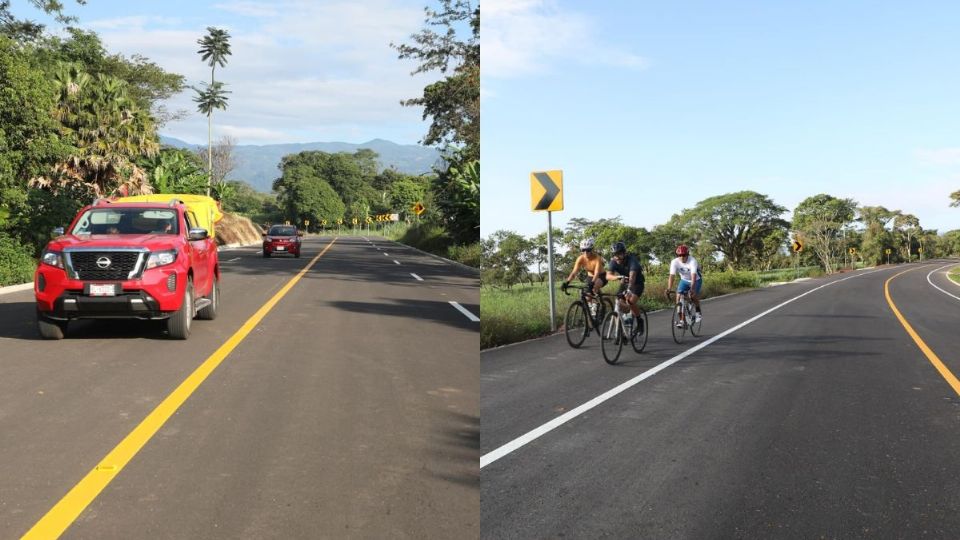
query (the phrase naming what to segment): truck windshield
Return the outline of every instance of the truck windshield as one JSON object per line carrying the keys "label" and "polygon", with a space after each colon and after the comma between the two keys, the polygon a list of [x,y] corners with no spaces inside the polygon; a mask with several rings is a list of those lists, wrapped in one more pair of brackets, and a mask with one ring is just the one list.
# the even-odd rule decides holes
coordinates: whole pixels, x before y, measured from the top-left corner
{"label": "truck windshield", "polygon": [[77,221],[70,233],[76,235],[117,234],[131,235],[152,234],[180,234],[176,210],[157,208],[108,208],[92,208],[83,213]]}

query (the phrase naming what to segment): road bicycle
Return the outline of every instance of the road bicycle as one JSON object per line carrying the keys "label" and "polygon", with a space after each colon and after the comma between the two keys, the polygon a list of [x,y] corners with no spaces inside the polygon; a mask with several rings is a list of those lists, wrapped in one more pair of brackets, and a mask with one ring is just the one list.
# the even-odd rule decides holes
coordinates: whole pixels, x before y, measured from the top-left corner
{"label": "road bicycle", "polygon": [[[673,311],[671,322],[671,328],[674,341],[678,344],[682,342],[688,329],[690,334],[695,337],[701,335],[702,319],[697,320],[695,307],[694,303],[690,300],[689,291],[684,291],[680,296],[680,300],[676,305]],[[674,291],[667,291],[668,297],[672,299],[677,293]]]}
{"label": "road bicycle", "polygon": [[[626,300],[626,281],[616,296],[617,300],[614,304],[614,308],[605,316],[601,329],[601,348],[605,361],[612,365],[618,362],[624,343],[628,340],[636,353],[641,353],[647,344],[648,334],[648,321],[647,314],[643,307],[638,305],[639,313],[634,317]],[[622,279],[626,279],[626,275]]]}
{"label": "road bicycle", "polygon": [[[599,335],[599,329],[604,316],[613,309],[613,302],[601,292],[595,295],[592,290],[592,284],[588,282],[578,287],[580,291],[579,299],[573,302],[568,309],[564,322],[566,339],[571,347],[579,348],[592,330],[597,329]],[[568,287],[562,287],[563,293],[569,296]]]}

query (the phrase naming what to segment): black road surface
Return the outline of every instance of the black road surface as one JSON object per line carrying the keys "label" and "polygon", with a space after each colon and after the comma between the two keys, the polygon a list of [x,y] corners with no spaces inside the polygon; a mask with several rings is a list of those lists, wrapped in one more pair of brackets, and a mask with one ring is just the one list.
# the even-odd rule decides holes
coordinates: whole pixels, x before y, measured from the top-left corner
{"label": "black road surface", "polygon": [[[960,373],[960,288],[943,273],[958,263],[936,262],[869,269],[704,301],[704,336],[676,345],[670,336],[668,311],[651,314],[648,350],[639,356],[627,347],[618,366],[604,364],[596,335],[589,337],[581,350],[570,349],[562,335],[481,353],[481,538],[960,538],[960,387],[954,376]],[[536,438],[524,435],[631,379],[793,298],[789,303],[720,338]],[[944,363],[939,370],[909,334],[888,303],[884,287],[888,280],[891,300],[931,354]]]}
{"label": "black road surface", "polygon": [[[68,525],[64,538],[466,538],[479,536],[479,465],[478,326],[450,304],[453,300],[472,313],[479,313],[478,277],[403,246],[370,237],[339,238],[98,495]],[[71,324],[65,341],[40,341],[35,330],[32,290],[0,297],[0,538],[17,538],[28,531],[184,380],[332,241],[332,237],[306,239],[302,257],[262,258],[257,248],[222,251],[222,305],[215,321],[195,321],[189,341],[167,340],[158,322],[84,321]]]}

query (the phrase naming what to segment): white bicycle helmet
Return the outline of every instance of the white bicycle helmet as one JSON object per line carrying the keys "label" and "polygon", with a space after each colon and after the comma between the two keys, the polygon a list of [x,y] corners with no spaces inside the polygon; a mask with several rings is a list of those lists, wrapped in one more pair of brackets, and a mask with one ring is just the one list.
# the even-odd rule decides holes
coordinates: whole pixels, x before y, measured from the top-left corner
{"label": "white bicycle helmet", "polygon": [[580,242],[580,250],[582,251],[593,250],[594,248],[595,242],[594,238],[586,238]]}

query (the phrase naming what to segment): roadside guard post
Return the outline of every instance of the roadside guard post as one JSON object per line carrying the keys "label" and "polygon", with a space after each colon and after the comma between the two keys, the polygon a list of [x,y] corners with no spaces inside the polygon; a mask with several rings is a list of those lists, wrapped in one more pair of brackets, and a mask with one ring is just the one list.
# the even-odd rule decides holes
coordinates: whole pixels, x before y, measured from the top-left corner
{"label": "roadside guard post", "polygon": [[552,238],[552,211],[563,211],[563,195],[562,191],[563,177],[562,170],[549,170],[551,171],[532,172],[530,176],[531,196],[531,210],[536,211],[546,211],[548,216],[547,240],[548,244],[548,270],[550,309],[551,331],[556,331],[556,301],[555,296],[553,243]]}
{"label": "roadside guard post", "polygon": [[799,261],[800,253],[803,249],[803,245],[799,238],[795,238],[791,245],[793,252],[797,254],[795,261],[795,274],[796,278],[799,278]]}

